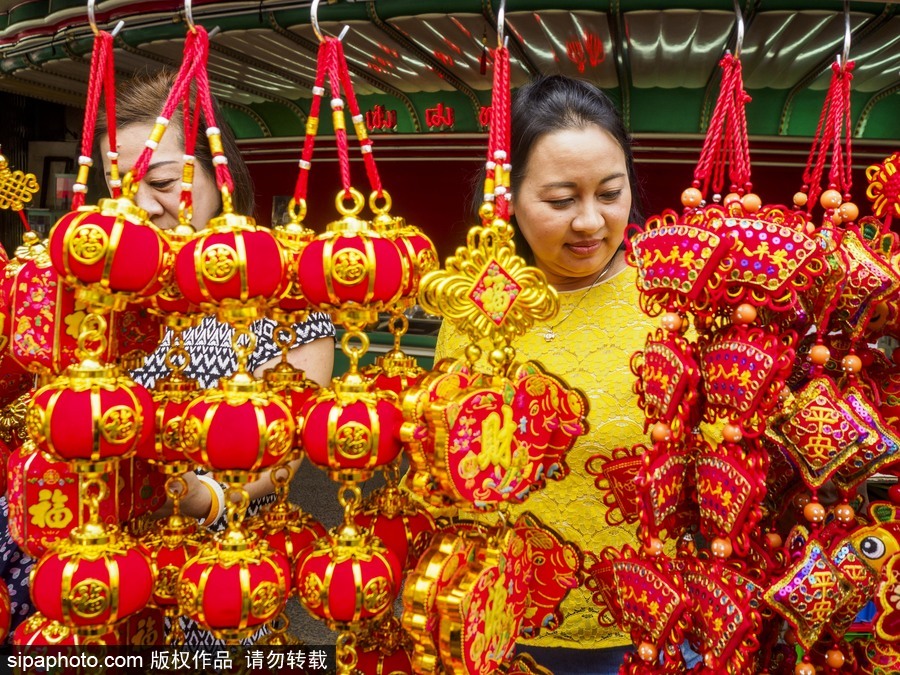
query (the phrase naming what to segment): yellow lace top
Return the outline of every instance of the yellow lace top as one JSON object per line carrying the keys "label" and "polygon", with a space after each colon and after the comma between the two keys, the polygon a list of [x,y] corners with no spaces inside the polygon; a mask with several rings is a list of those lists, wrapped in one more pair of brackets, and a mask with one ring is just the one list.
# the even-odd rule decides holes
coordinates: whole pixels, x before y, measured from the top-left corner
{"label": "yellow lace top", "polygon": [[[642,429],[643,414],[638,407],[632,388],[635,379],[628,366],[633,352],[643,348],[648,333],[655,324],[639,310],[634,269],[628,268],[592,289],[560,293],[560,312],[553,320],[537,325],[515,343],[518,358],[538,361],[549,371],[586,394],[589,404],[589,433],[577,442],[568,455],[569,476],[560,482],[549,481],[544,490],[532,494],[522,506],[512,509],[513,516],[523,509],[532,512],[566,539],[586,550],[597,552],[607,546],[637,545],[635,525],[612,527],[605,520],[606,509],[594,484],[594,478],[586,472],[585,463],[590,456],[647,441]],[[527,643],[536,646],[592,649],[613,647],[630,644],[629,637],[616,628],[602,628],[597,621],[598,611],[585,588],[572,589],[563,604],[564,620],[557,630],[543,633]],[[445,321],[438,338],[435,359],[462,354],[468,340]],[[554,326],[555,339],[548,341],[543,336],[549,326]]]}

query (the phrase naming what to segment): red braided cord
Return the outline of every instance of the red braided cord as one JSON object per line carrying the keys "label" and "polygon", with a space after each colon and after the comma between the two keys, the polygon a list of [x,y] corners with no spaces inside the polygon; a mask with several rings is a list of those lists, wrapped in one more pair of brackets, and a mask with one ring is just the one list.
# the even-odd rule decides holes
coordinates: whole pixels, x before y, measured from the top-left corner
{"label": "red braided cord", "polygon": [[[195,78],[197,89],[197,97],[204,114],[207,129],[218,126],[213,107],[207,66],[209,50],[209,39],[206,30],[201,26],[197,26],[197,60]],[[230,194],[234,194],[234,182],[227,163],[217,163],[214,160],[217,188],[226,188]],[[213,152],[213,160],[218,156],[225,156],[221,153]]]}
{"label": "red braided cord", "polygon": [[[834,73],[832,76],[832,82],[829,87],[820,115],[809,156],[802,176],[804,185],[811,191],[815,185],[817,190],[821,180],[821,173],[816,174],[820,159],[820,153],[824,154],[826,129],[828,120],[829,104],[831,93],[831,88],[834,82]],[[809,210],[816,197],[812,192],[810,192],[808,200]]]}
{"label": "red braided cord", "polygon": [[[201,26],[196,26],[196,32],[190,30],[186,37],[182,63],[170,93],[159,116],[170,120],[176,108],[183,99],[185,90],[189,87],[199,63],[197,56],[198,38],[200,31],[206,32]],[[151,147],[145,147],[131,171],[133,184],[138,185],[148,170],[153,151]]]}
{"label": "red braided cord", "polygon": [[[301,157],[301,163],[294,191],[293,199],[296,204],[305,202],[308,190],[309,164],[312,160],[318,122],[311,128],[308,124]],[[324,90],[324,85],[329,57],[329,53],[333,48],[333,44],[326,40],[320,43],[317,58],[317,69],[315,81],[315,87]],[[308,120],[319,119],[322,96],[314,91]]]}
{"label": "red braided cord", "polygon": [[485,193],[485,199],[494,199],[494,215],[505,220],[509,220],[509,203],[507,195],[500,189],[504,175],[509,180],[503,167],[510,164],[510,94],[509,71],[509,53],[505,47],[501,46],[492,50],[492,59],[494,67],[492,86],[492,100],[487,155]]}
{"label": "red braided cord", "polygon": [[[342,43],[339,39],[335,45],[337,51],[336,56],[340,73],[341,83],[347,99],[347,103],[352,117],[362,121],[362,116],[350,75]],[[380,199],[382,195],[382,184],[372,151],[372,139],[366,134],[361,136],[357,133],[358,139],[371,189]]]}
{"label": "red braided cord", "polygon": [[735,59],[732,86],[732,110],[727,120],[733,127],[730,140],[733,154],[729,169],[729,176],[733,184],[740,189],[750,184],[750,171],[749,141],[747,129],[746,105],[751,99],[744,90],[742,76],[742,65],[739,59]]}
{"label": "red braided cord", "polygon": [[[711,177],[722,173],[721,165],[724,160],[722,156],[721,148],[722,140],[725,132],[726,114],[732,109],[728,93],[732,91],[732,86],[735,60],[731,54],[727,54],[719,63],[722,70],[722,79],[720,90],[694,175],[695,184],[700,188],[704,196],[708,195]],[[716,180],[717,191],[721,191],[721,178]]]}
{"label": "red braided cord", "polygon": [[[339,165],[344,198],[350,197],[351,180],[348,142],[347,138],[346,129],[334,124],[334,129],[339,158]],[[335,46],[329,51],[328,68],[328,77],[332,102],[341,99],[340,73],[337,55],[337,47]],[[333,111],[343,116],[343,104],[336,107],[332,106]],[[324,40],[338,41],[334,37],[326,36]]]}
{"label": "red braided cord", "polygon": [[[83,124],[81,154],[86,157],[91,157],[101,93],[104,85],[105,77],[110,55],[109,50],[112,38],[109,33],[100,30],[95,37],[92,52],[85,116]],[[76,192],[72,201],[72,208],[77,209],[84,205],[86,195],[82,192]]]}
{"label": "red braided cord", "polygon": [[[850,100],[853,62],[848,62],[845,68],[841,69],[839,75],[840,85],[838,94],[839,98],[839,105],[834,114],[834,128],[833,137],[834,157],[829,176],[830,182],[843,193],[849,193],[852,187],[851,105]],[[842,147],[841,140],[846,138],[846,144]]]}
{"label": "red braided cord", "polygon": [[[803,177],[804,182],[808,189],[807,212],[811,212],[822,191],[822,178],[826,161],[831,152],[830,183],[843,193],[849,192],[852,186],[852,162],[850,91],[853,63],[849,61],[843,69],[836,63],[832,65],[832,76],[821,114],[819,124]],[[842,138],[846,138],[846,145],[842,147]]]}
{"label": "red braided cord", "polygon": [[[509,52],[507,48],[500,46],[495,51],[494,100],[492,104],[494,108],[491,130],[496,132],[494,150],[502,151],[506,159],[495,159],[499,163],[510,164],[511,112],[511,104]],[[509,220],[509,201],[505,195],[498,195],[494,207],[496,216],[504,220]]]}
{"label": "red braided cord", "polygon": [[[198,102],[195,95],[193,104],[191,98],[191,89],[189,86],[185,91],[183,102],[184,151],[184,155],[194,155],[197,136],[199,129],[199,121],[201,116],[198,107]],[[183,186],[181,193],[180,200],[184,205],[186,209],[191,208],[193,202],[192,198],[193,190],[185,189]]]}
{"label": "red braided cord", "polygon": [[[17,212],[23,225],[23,227],[26,232],[30,232],[32,228],[31,228],[23,209]],[[75,200],[73,196],[73,205]]]}
{"label": "red braided cord", "polygon": [[[115,73],[112,35],[110,33],[109,38],[109,44],[106,59],[106,69],[104,83],[105,102],[107,122],[108,150],[113,152],[117,152],[116,120],[116,106],[115,99],[116,95],[115,82]],[[113,186],[111,190],[113,198],[118,198],[121,193],[121,186]],[[117,159],[112,161],[117,163]]]}

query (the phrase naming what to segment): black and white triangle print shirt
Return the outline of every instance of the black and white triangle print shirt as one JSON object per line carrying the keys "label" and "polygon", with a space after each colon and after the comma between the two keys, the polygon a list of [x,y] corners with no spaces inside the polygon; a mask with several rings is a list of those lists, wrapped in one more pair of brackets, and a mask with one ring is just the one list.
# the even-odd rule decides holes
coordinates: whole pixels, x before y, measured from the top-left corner
{"label": "black and white triangle print shirt", "polygon": [[[202,389],[217,386],[219,379],[233,374],[237,368],[237,357],[232,347],[233,327],[218,321],[215,316],[206,316],[199,325],[184,331],[185,348],[190,356],[190,362],[185,372],[186,376],[196,379]],[[251,324],[251,330],[257,337],[257,345],[249,360],[248,369],[251,373],[259,366],[280,355],[280,350],[273,338],[273,331],[277,324],[269,319],[262,319]],[[133,379],[148,389],[153,387],[157,379],[167,376],[171,372],[166,363],[166,355],[171,342],[171,332],[167,332],[158,349],[146,358],[143,366],[131,372]],[[335,337],[335,328],[326,313],[311,313],[307,321],[293,325],[296,334],[295,347],[326,337]]]}

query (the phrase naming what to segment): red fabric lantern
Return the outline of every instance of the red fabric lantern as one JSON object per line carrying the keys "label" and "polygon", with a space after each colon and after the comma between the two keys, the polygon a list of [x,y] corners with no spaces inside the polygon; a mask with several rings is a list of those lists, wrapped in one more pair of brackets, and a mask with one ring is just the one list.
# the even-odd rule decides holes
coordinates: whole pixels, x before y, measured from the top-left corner
{"label": "red fabric lantern", "polygon": [[148,391],[127,377],[118,374],[116,369],[88,361],[68,369],[65,375],[36,391],[26,417],[28,430],[38,447],[56,458],[69,461],[95,463],[129,456],[153,431],[150,414],[152,402]]}
{"label": "red fabric lantern", "polygon": [[405,571],[414,568],[422,554],[430,543],[435,527],[434,519],[427,511],[421,508],[404,492],[392,485],[386,485],[373,493],[368,500],[368,505],[359,513],[355,515],[354,520],[358,525],[365,528],[382,541],[400,560]]}
{"label": "red fabric lantern", "polygon": [[364,675],[404,675],[413,673],[410,654],[406,649],[399,647],[387,653],[382,649],[376,647],[371,649],[364,650],[357,653],[357,661],[354,672]]}
{"label": "red fabric lantern", "polygon": [[190,463],[185,455],[181,440],[181,427],[184,411],[198,395],[198,387],[195,381],[182,378],[169,377],[157,381],[151,393],[152,402],[147,419],[153,419],[153,432],[136,448],[136,455],[157,467],[162,472],[168,474],[180,474],[190,469]]}
{"label": "red fabric lantern", "polygon": [[414,304],[418,289],[420,279],[428,272],[438,269],[439,263],[436,250],[433,243],[418,227],[406,225],[404,220],[400,218],[400,227],[388,236],[393,240],[401,254],[406,259],[409,272],[405,285],[401,293],[401,297],[408,306]]}
{"label": "red fabric lantern", "polygon": [[265,372],[263,377],[267,390],[273,394],[277,394],[287,406],[294,418],[298,416],[305,405],[320,392],[320,387],[316,382],[307,378],[303,372],[296,369],[289,364],[281,363]]}
{"label": "red fabric lantern", "polygon": [[290,590],[291,572],[287,559],[254,536],[232,529],[210,544],[203,546],[197,556],[187,562],[179,578],[178,589],[178,601],[184,613],[218,638],[227,640],[248,638],[261,625],[277,616],[283,608]]}
{"label": "red fabric lantern", "polygon": [[316,540],[327,536],[327,529],[312,516],[292,504],[276,502],[261,515],[247,520],[245,525],[268,543],[271,548],[282,553],[291,564],[295,563],[300,552],[313,544]]}
{"label": "red fabric lantern", "polygon": [[296,581],[300,601],[312,615],[325,620],[331,629],[348,628],[366,620],[378,617],[389,611],[400,588],[403,567],[397,557],[376,538],[346,522],[339,533],[319,540],[301,553],[298,559]]}
{"label": "red fabric lantern", "polygon": [[49,239],[50,256],[57,271],[71,283],[98,286],[107,292],[143,296],[151,295],[160,287],[159,279],[169,246],[156,227],[149,223],[147,212],[137,206],[128,198],[102,199],[97,207],[83,207],[60,218],[51,231]]}
{"label": "red fabric lantern", "polygon": [[40,559],[32,572],[31,593],[35,606],[43,615],[85,634],[103,633],[112,624],[144,608],[150,599],[153,588],[153,575],[149,561],[138,549],[134,540],[112,528],[106,528],[98,524],[89,523],[71,533],[68,541],[60,541],[51,552]]}
{"label": "red fabric lantern", "polygon": [[397,299],[403,289],[407,275],[406,261],[392,241],[368,229],[364,221],[347,217],[329,225],[329,231],[319,236],[305,247],[299,256],[298,277],[303,293],[312,305],[325,312],[353,303],[354,307],[366,306],[367,316]]}
{"label": "red fabric lantern", "polygon": [[405,392],[419,385],[428,372],[420,367],[415,357],[409,356],[399,350],[396,348],[378,357],[374,363],[361,369],[363,376],[370,381],[370,389],[391,391],[400,396]]}
{"label": "red fabric lantern", "polygon": [[413,642],[409,633],[401,626],[399,621],[389,614],[385,619],[376,621],[361,635],[356,648],[357,654],[356,672],[366,675],[401,675],[413,673],[411,658]]}
{"label": "red fabric lantern", "polygon": [[333,479],[360,482],[368,479],[375,468],[388,464],[397,457],[401,449],[399,431],[403,421],[396,395],[382,391],[365,393],[361,380],[335,381],[332,389],[323,390],[305,406],[299,418],[302,444],[310,461],[327,470]]}
{"label": "red fabric lantern", "polygon": [[196,520],[173,514],[140,540],[139,547],[150,562],[154,576],[154,583],[152,601],[163,610],[178,609],[177,590],[179,575],[189,560],[196,556],[202,542]]}
{"label": "red fabric lantern", "polygon": [[176,255],[175,272],[177,283],[186,299],[194,304],[206,303],[221,304],[226,301],[245,303],[255,298],[266,304],[277,294],[285,275],[284,262],[280,246],[269,230],[255,227],[253,219],[228,213],[212,219],[202,233],[185,245]]}
{"label": "red fabric lantern", "polygon": [[119,645],[117,632],[112,628],[98,635],[86,637],[59,622],[50,619],[37,612],[17,626],[13,636],[13,644],[21,646],[52,646],[56,647],[88,645]]}
{"label": "red fabric lantern", "polygon": [[[81,498],[79,475],[71,471],[68,463],[55,460],[35,447],[34,442],[28,441],[10,455],[8,467],[8,503],[9,511],[8,526],[10,535],[23,551],[35,559],[43,556],[53,543],[68,536],[73,529],[87,520],[88,510]],[[130,459],[112,465],[110,472],[103,475],[104,482],[111,486],[117,486],[117,494],[108,496],[99,502],[99,518],[104,524],[115,525],[132,517],[131,504],[134,492]]]}
{"label": "red fabric lantern", "polygon": [[255,477],[258,472],[276,464],[292,459],[289,452],[294,444],[295,424],[290,411],[277,395],[265,391],[263,382],[252,379],[245,375],[221,382],[221,389],[207,391],[189,404],[183,412],[181,431],[185,454],[189,460],[213,471],[233,476],[239,483]]}

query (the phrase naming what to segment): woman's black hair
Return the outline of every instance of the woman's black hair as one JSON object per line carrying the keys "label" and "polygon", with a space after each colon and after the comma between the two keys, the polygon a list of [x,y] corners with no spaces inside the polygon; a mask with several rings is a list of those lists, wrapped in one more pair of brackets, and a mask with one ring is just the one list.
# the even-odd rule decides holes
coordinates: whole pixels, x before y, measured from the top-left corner
{"label": "woman's black hair", "polygon": [[[577,129],[595,125],[608,132],[620,146],[625,156],[632,201],[629,223],[643,224],[640,191],[635,172],[631,138],[617,109],[607,94],[589,82],[560,75],[539,77],[516,91],[512,99],[511,116],[511,155],[512,171],[510,176],[511,190],[514,200],[523,180],[533,147],[546,134],[565,129]],[[516,226],[516,251],[532,264],[534,260],[532,250]],[[515,217],[510,220],[515,227]]]}

